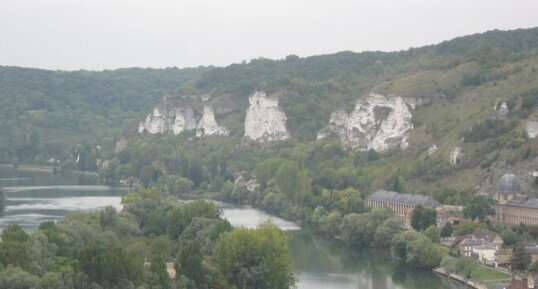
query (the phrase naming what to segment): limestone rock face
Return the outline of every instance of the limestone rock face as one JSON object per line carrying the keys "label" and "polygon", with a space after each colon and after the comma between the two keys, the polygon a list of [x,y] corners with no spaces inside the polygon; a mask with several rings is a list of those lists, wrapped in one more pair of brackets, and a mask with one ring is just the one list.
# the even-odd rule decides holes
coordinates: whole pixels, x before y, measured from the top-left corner
{"label": "limestone rock face", "polygon": [[216,121],[213,109],[207,105],[203,109],[203,114],[197,125],[196,132],[196,137],[209,136],[228,136],[229,134],[227,129],[218,125]]}
{"label": "limestone rock face", "polygon": [[339,136],[344,147],[350,149],[363,151],[372,149],[379,152],[385,151],[392,148],[396,148],[407,149],[409,134],[413,127],[411,109],[421,103],[415,99],[409,99],[398,96],[391,95],[387,96],[378,94],[370,94],[368,97],[358,100],[354,110],[349,114],[342,110],[334,112],[331,116],[328,126],[318,132],[317,138],[321,139],[333,134]]}
{"label": "limestone rock face", "polygon": [[526,129],[527,136],[531,139],[537,138],[538,136],[538,118],[533,118],[535,119],[532,119],[527,122]]}
{"label": "limestone rock face", "polygon": [[450,164],[454,165],[458,163],[459,161],[463,156],[463,151],[462,147],[458,146],[455,146],[452,150],[450,154]]}
{"label": "limestone rock face", "polygon": [[244,136],[245,139],[261,143],[288,139],[290,136],[286,126],[287,117],[285,113],[279,105],[278,98],[271,96],[267,96],[264,92],[258,91],[249,97],[249,106],[247,110],[244,126],[245,131]]}
{"label": "limestone rock face", "polygon": [[431,155],[436,152],[438,148],[436,144],[432,144],[428,149],[428,155]]}
{"label": "limestone rock face", "polygon": [[188,107],[176,107],[170,108],[156,107],[146,118],[146,119],[139,124],[138,132],[141,133],[147,132],[151,134],[160,134],[172,132],[175,135],[187,130],[191,130],[196,128],[196,122],[192,108]]}
{"label": "limestone rock face", "polygon": [[498,115],[501,117],[506,117],[508,115],[509,111],[509,110],[508,106],[506,102],[502,102],[500,106],[498,111]]}

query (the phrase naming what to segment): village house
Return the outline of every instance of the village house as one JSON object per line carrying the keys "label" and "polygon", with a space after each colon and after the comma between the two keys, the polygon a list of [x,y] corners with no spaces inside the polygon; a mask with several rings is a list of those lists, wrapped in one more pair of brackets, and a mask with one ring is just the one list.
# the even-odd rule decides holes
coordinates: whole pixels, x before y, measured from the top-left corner
{"label": "village house", "polygon": [[530,272],[528,275],[521,277],[523,276],[514,276],[513,280],[512,280],[511,284],[505,287],[507,289],[538,289],[538,276],[534,275]]}
{"label": "village house", "polygon": [[512,255],[512,251],[514,251],[510,248],[502,248],[496,251],[496,261],[499,267],[500,266],[505,266],[510,264],[511,263]]}
{"label": "village house", "polygon": [[494,245],[498,246],[502,246],[504,242],[502,238],[498,233],[486,229],[480,228],[476,228],[470,236],[475,239],[483,239],[488,242]]}
{"label": "village house", "polygon": [[457,246],[457,250],[458,252],[461,256],[472,257],[473,249],[474,248],[472,247],[489,244],[483,239],[464,238]]}
{"label": "village house", "polygon": [[437,214],[437,227],[442,228],[447,224],[455,225],[459,224],[464,220],[463,211],[463,206],[443,205],[440,207],[436,208]]}
{"label": "village house", "polygon": [[538,245],[528,245],[524,247],[525,253],[526,253],[531,257],[532,263],[534,263],[538,262]]}
{"label": "village house", "polygon": [[[459,254],[463,256],[472,257],[479,260],[481,263],[492,266],[498,266],[499,264],[498,259],[498,252],[503,243],[503,241],[500,235],[494,232],[481,228],[479,228],[474,230],[472,234],[467,235],[461,238],[457,248]],[[507,262],[511,262],[509,258]]]}
{"label": "village house", "polygon": [[497,267],[496,257],[496,253],[498,249],[498,247],[490,243],[486,243],[482,245],[473,246],[471,250],[472,250],[472,254],[471,255],[476,258],[483,264]]}

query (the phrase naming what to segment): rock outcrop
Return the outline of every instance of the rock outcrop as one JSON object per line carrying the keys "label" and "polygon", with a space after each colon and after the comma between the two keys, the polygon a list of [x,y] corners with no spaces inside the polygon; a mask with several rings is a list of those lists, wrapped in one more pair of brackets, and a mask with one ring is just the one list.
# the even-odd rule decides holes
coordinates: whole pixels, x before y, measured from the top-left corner
{"label": "rock outcrop", "polygon": [[203,109],[203,114],[197,125],[196,132],[196,137],[209,136],[228,136],[229,134],[227,129],[218,125],[216,121],[213,109],[207,105]]}
{"label": "rock outcrop", "polygon": [[452,150],[450,154],[450,159],[449,157],[450,164],[455,165],[458,163],[463,156],[463,151],[462,147],[458,146],[455,146]]}
{"label": "rock outcrop", "polygon": [[420,104],[420,100],[391,95],[387,96],[376,94],[370,94],[368,97],[358,100],[354,110],[349,114],[342,110],[334,112],[330,118],[329,125],[318,132],[318,139],[324,138],[330,135],[335,135],[339,136],[344,147],[355,150],[374,150],[380,152],[393,148],[399,148],[404,149],[408,147],[408,142],[409,134],[413,127],[411,109]]}
{"label": "rock outcrop", "polygon": [[284,111],[280,108],[277,97],[273,96],[267,96],[264,92],[258,91],[249,97],[249,106],[247,110],[244,126],[245,131],[244,136],[245,139],[261,143],[280,140],[287,140],[290,136],[286,126],[287,117]]}
{"label": "rock outcrop", "polygon": [[196,137],[209,136],[229,136],[229,131],[225,128],[218,125],[212,107],[208,105],[204,106],[202,117],[197,121],[195,112],[191,106],[184,106],[174,105],[167,103],[166,105],[162,104],[154,109],[139,125],[138,132],[142,133],[146,132],[152,134],[161,134],[170,133],[177,135],[186,131],[196,130]]}
{"label": "rock outcrop", "polygon": [[436,144],[432,144],[428,149],[428,155],[431,155],[436,152],[438,148]]}
{"label": "rock outcrop", "polygon": [[531,139],[537,138],[538,136],[538,118],[534,118],[529,120],[526,125],[526,130],[527,136]]}
{"label": "rock outcrop", "polygon": [[196,129],[196,120],[194,116],[194,112],[191,107],[176,107],[170,108],[156,107],[146,118],[145,120],[139,124],[138,132],[140,133],[147,132],[151,134],[161,134],[170,132],[176,135],[184,131]]}

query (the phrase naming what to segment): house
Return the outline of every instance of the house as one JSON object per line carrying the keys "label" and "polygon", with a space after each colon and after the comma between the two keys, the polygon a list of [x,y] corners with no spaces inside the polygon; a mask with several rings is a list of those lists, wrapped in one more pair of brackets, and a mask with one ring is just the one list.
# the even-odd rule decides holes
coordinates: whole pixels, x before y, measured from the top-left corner
{"label": "house", "polygon": [[528,245],[524,247],[525,253],[527,253],[531,258],[533,263],[537,262],[538,260],[538,245]]}
{"label": "house", "polygon": [[496,261],[499,266],[507,265],[511,263],[512,253],[512,249],[510,248],[506,248],[502,249],[499,249],[496,253]]}
{"label": "house", "polygon": [[458,245],[457,250],[460,255],[463,256],[471,257],[473,252],[473,247],[488,244],[485,240],[481,239],[464,238]]}
{"label": "house", "polygon": [[[459,243],[457,247],[458,253],[463,256],[472,257],[477,259],[484,264],[494,266],[498,266],[498,252],[500,247],[503,243],[502,238],[497,233],[483,229],[476,229],[473,233],[465,236],[463,238]],[[508,258],[508,260],[503,259],[503,262],[510,262],[510,257],[501,255],[501,258]]]}
{"label": "house", "polygon": [[484,239],[485,241],[497,246],[502,246],[504,242],[503,241],[502,237],[497,233],[486,229],[480,228],[476,228],[472,233],[472,238],[477,239]]}
{"label": "house", "polygon": [[524,277],[518,276],[514,276],[514,277],[511,283],[507,288],[508,289],[538,289],[538,276],[534,275],[530,273],[526,276],[522,276]]}
{"label": "house", "polygon": [[377,208],[382,208],[387,207],[393,210],[396,217],[402,221],[406,226],[410,226],[412,214],[412,211],[418,206],[435,209],[436,208],[441,207],[441,204],[435,200],[430,196],[407,194],[395,192],[394,191],[378,190],[368,197],[366,199],[368,207],[369,206]]}
{"label": "house", "polygon": [[472,246],[471,251],[472,256],[473,256],[477,257],[479,261],[486,265],[494,266],[496,267],[497,266],[496,257],[496,253],[498,249],[498,247],[490,243],[486,243],[481,245]]}
{"label": "house", "polygon": [[446,224],[450,223],[452,225],[459,224],[464,220],[463,211],[463,206],[442,205],[441,207],[436,208],[437,214],[437,225],[439,228],[443,228]]}

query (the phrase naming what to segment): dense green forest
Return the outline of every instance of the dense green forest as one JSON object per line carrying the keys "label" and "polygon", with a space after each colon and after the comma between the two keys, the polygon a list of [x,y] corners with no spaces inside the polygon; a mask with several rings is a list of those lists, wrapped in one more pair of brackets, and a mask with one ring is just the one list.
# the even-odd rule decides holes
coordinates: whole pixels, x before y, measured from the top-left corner
{"label": "dense green forest", "polygon": [[[290,288],[294,283],[287,247],[287,237],[275,224],[262,223],[255,229],[233,228],[226,220],[221,219],[221,212],[214,204],[202,201],[183,204],[155,190],[140,190],[123,197],[124,210],[119,213],[112,207],[94,213],[72,213],[63,221],[42,223],[37,230],[28,234],[15,224],[5,228],[1,234],[0,251],[0,289],[83,289],[116,288],[121,289],[208,288],[256,288],[281,289]],[[176,276],[172,279],[167,271],[168,263],[175,269]]]}
{"label": "dense green forest", "polygon": [[[79,152],[84,159],[90,158],[93,163],[88,165],[81,163],[79,169],[84,170],[96,170],[95,159],[107,157],[114,147],[117,136],[122,132],[134,126],[142,115],[165,96],[172,93],[182,84],[199,75],[208,68],[180,69],[176,68],[158,69],[145,69],[135,68],[96,72],[92,71],[52,71],[14,67],[0,67],[0,163],[33,163],[43,165],[51,158],[63,161],[75,160]],[[103,151],[101,156],[94,150],[98,145]]]}

